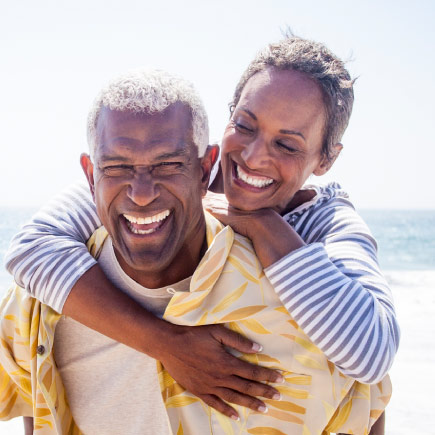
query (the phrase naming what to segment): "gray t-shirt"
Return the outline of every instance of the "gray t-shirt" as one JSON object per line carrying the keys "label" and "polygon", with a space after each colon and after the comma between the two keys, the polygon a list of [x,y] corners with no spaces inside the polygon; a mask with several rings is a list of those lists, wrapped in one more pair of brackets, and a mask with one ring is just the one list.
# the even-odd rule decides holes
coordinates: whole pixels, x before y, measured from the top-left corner
{"label": "gray t-shirt", "polygon": [[[90,435],[119,435],[170,434],[169,422],[161,395],[156,372],[156,361],[148,356],[113,340],[67,317],[62,317],[56,328],[54,342],[54,352],[55,360],[64,384],[68,400],[74,420],[83,432]],[[169,287],[158,289],[146,289],[126,275],[116,259],[111,240],[107,238],[99,260],[100,265],[112,283],[156,315],[161,317],[175,290],[180,291],[189,291],[190,277]]]}

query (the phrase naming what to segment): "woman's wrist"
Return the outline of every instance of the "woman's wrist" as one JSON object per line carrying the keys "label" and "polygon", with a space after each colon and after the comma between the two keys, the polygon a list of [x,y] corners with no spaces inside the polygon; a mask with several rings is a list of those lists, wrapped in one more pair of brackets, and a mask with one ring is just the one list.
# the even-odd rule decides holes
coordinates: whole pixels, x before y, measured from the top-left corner
{"label": "woman's wrist", "polygon": [[305,243],[292,227],[277,213],[271,209],[256,211],[256,216],[249,227],[248,236],[251,240],[259,260],[264,268],[268,267],[287,255],[291,252],[305,246]]}

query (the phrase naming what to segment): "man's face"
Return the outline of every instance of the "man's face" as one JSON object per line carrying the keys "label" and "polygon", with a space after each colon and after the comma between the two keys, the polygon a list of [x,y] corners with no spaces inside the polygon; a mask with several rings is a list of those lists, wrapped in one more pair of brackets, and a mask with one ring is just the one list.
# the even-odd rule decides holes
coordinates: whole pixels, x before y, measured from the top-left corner
{"label": "man's face", "polygon": [[[185,277],[191,257],[198,256],[204,239],[205,227],[201,200],[207,189],[209,170],[209,159],[207,155],[201,159],[193,142],[191,114],[189,108],[177,102],[160,113],[154,114],[113,111],[104,107],[97,123],[97,146],[94,165],[82,157],[82,165],[88,178],[100,218],[112,239],[118,260],[126,273],[143,285],[152,288],[172,283]],[[200,258],[194,258],[196,264]]]}

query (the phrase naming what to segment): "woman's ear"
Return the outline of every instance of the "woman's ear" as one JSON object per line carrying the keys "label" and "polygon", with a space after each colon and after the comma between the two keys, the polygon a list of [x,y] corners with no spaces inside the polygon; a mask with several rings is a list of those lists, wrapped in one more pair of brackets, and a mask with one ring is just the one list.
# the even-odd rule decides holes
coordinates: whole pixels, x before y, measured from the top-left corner
{"label": "woman's ear", "polygon": [[313,172],[314,175],[319,176],[323,175],[330,169],[340,153],[343,148],[343,146],[341,143],[337,143],[332,147],[329,159],[327,156],[323,155],[319,163],[319,164]]}
{"label": "woman's ear", "polygon": [[214,166],[218,159],[220,149],[218,145],[208,145],[204,155],[201,159],[202,177],[201,181],[203,189],[203,197],[207,192],[208,186],[211,173]]}
{"label": "woman's ear", "polygon": [[93,164],[89,155],[85,153],[82,153],[80,157],[80,163],[84,173],[87,179],[93,199],[94,199],[95,202],[95,189],[93,172],[94,168]]}

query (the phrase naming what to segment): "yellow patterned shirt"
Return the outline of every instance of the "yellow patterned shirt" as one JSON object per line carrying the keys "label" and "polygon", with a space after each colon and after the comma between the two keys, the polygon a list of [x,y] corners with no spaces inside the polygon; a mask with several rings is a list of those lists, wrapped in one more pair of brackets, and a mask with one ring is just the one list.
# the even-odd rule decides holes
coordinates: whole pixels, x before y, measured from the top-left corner
{"label": "yellow patterned shirt", "polygon": [[[175,382],[158,362],[160,384],[174,434],[198,435],[213,434],[316,434],[335,432],[366,434],[374,421],[382,412],[389,400],[391,389],[389,378],[374,386],[361,384],[340,373],[302,331],[283,306],[263,272],[249,241],[207,215],[207,240],[209,249],[192,277],[190,293],[176,293],[167,308],[164,318],[174,323],[186,325],[225,323],[230,328],[262,344],[264,349],[261,354],[239,356],[253,363],[283,370],[286,383],[277,387],[283,396],[281,401],[266,400],[269,410],[267,414],[259,414],[244,408],[238,408],[241,419],[236,423],[210,408]],[[0,398],[0,418],[5,420],[18,416],[34,416],[35,434],[80,434],[69,410],[62,381],[54,363],[52,348],[55,328],[60,315],[50,308],[31,297],[21,288],[15,286],[9,290],[1,305]],[[88,246],[93,256],[97,258],[107,236],[106,229],[101,228],[89,239]]]}

